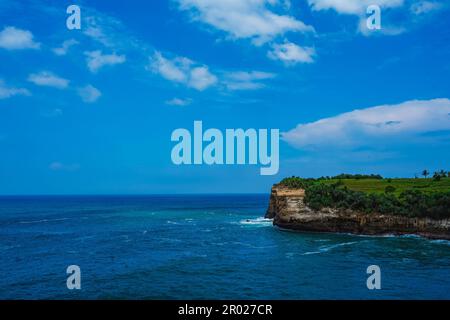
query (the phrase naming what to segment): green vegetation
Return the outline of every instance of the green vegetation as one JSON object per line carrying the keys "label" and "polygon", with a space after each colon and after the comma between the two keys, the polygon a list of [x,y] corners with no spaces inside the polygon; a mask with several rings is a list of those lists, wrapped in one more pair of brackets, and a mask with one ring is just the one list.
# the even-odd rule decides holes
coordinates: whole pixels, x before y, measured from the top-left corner
{"label": "green vegetation", "polygon": [[305,203],[312,208],[318,210],[325,207],[348,209],[368,213],[375,213],[399,215],[411,217],[428,217],[437,219],[450,218],[450,179],[447,172],[441,171],[434,174],[433,178],[417,179],[384,179],[378,175],[341,175],[334,177],[324,177],[317,179],[305,179],[294,177],[284,179],[280,184],[292,188],[301,188],[306,190]]}

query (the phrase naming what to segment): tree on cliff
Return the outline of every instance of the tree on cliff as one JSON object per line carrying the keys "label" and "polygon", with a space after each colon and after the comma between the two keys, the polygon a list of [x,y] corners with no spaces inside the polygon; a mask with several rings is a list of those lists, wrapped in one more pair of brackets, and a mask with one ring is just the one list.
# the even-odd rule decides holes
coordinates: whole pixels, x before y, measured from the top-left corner
{"label": "tree on cliff", "polygon": [[439,172],[435,172],[433,176],[433,178],[435,181],[439,181],[441,180],[441,176]]}
{"label": "tree on cliff", "polygon": [[422,174],[426,179],[430,173],[429,172],[426,168],[422,173]]}

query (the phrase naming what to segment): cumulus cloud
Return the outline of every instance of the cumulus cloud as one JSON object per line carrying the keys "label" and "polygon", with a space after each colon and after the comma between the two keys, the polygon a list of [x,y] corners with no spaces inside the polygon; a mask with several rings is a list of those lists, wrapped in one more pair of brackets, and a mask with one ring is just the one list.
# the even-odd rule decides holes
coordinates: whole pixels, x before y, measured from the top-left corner
{"label": "cumulus cloud", "polygon": [[98,72],[102,68],[109,65],[110,66],[123,63],[127,60],[125,55],[118,55],[114,53],[112,54],[104,54],[99,50],[93,51],[85,52],[87,64],[90,71],[94,73]]}
{"label": "cumulus cloud", "polygon": [[322,10],[327,10],[332,9],[339,13],[346,14],[350,14],[361,15],[365,14],[367,8],[371,5],[378,5],[383,8],[392,8],[401,6],[404,4],[404,0],[307,0],[312,9],[317,11]]}
{"label": "cumulus cloud", "polygon": [[202,91],[209,87],[213,85],[217,82],[217,77],[214,75],[210,73],[208,68],[204,66],[200,67],[193,68],[190,72],[190,79],[188,83],[189,86],[200,91]]}
{"label": "cumulus cloud", "polygon": [[287,32],[309,32],[315,30],[311,27],[291,16],[279,14],[274,11],[278,7],[285,9],[289,7],[289,2],[276,0],[204,0],[174,0],[179,3],[179,8],[190,12],[193,20],[202,22],[215,28],[225,32],[233,38],[237,39],[242,38],[246,38],[253,39],[256,44],[261,44]]}
{"label": "cumulus cloud", "polygon": [[193,63],[191,60],[183,57],[177,57],[171,60],[165,58],[160,52],[156,52],[151,59],[151,64],[150,69],[158,73],[163,77],[168,80],[176,82],[187,82],[188,74],[190,67]]}
{"label": "cumulus cloud", "polygon": [[0,33],[0,48],[9,50],[32,49],[39,49],[41,45],[33,40],[33,35],[29,30],[24,30],[9,26],[4,28]]}
{"label": "cumulus cloud", "polygon": [[40,86],[44,86],[51,87],[58,89],[64,89],[68,87],[70,81],[61,77],[58,76],[48,71],[42,71],[42,72],[31,74],[29,75],[28,80],[36,85]]}
{"label": "cumulus cloud", "polygon": [[226,86],[229,90],[254,90],[259,89],[265,87],[264,80],[272,79],[277,75],[271,73],[256,71],[247,72],[243,71],[238,72],[233,72],[226,74],[224,82]]}
{"label": "cumulus cloud", "polygon": [[300,63],[314,63],[315,49],[310,47],[301,47],[293,43],[287,42],[283,44],[273,44],[271,51],[268,52],[268,57],[274,60],[279,60],[289,65]]}
{"label": "cumulus cloud", "polygon": [[69,39],[71,40],[67,40],[62,43],[61,47],[55,48],[52,50],[56,55],[61,56],[66,55],[71,47],[75,46],[76,45],[80,43],[74,39]]}
{"label": "cumulus cloud", "polygon": [[407,2],[404,0],[307,0],[312,9],[316,11],[327,10],[333,10],[340,14],[355,15],[359,17],[359,23],[357,29],[363,36],[380,35],[395,36],[403,33],[407,31],[407,29],[401,26],[397,26],[385,22],[390,19],[385,19],[386,15],[383,16],[383,23],[381,29],[377,30],[369,30],[367,27],[367,9],[372,5],[378,5],[382,10],[402,7]]}
{"label": "cumulus cloud", "polygon": [[98,89],[91,85],[86,86],[78,89],[78,93],[82,100],[86,103],[93,103],[97,101],[101,96],[102,94]]}
{"label": "cumulus cloud", "polygon": [[187,99],[173,98],[173,99],[166,101],[167,106],[168,105],[175,106],[181,106],[179,107],[190,105],[192,103],[192,99]]}
{"label": "cumulus cloud", "polygon": [[333,117],[310,123],[300,124],[295,128],[283,134],[283,140],[295,147],[309,149],[344,147],[351,148],[365,146],[378,141],[385,143],[391,142],[398,138],[402,142],[408,141],[412,138],[431,132],[450,130],[450,99],[434,99],[425,101],[417,100],[409,101],[395,105],[385,105],[356,110]]}
{"label": "cumulus cloud", "polygon": [[10,98],[14,96],[18,96],[23,95],[21,96],[26,96],[30,95],[30,92],[26,89],[22,88],[18,88],[10,87],[6,86],[6,85],[2,79],[0,79],[0,99],[5,99]]}
{"label": "cumulus cloud", "polygon": [[150,59],[150,64],[148,69],[160,75],[164,78],[173,82],[180,83],[197,90],[202,91],[216,84],[218,80],[216,76],[210,72],[208,66],[200,65],[185,57],[176,57],[172,59],[165,58],[160,52],[156,52]]}

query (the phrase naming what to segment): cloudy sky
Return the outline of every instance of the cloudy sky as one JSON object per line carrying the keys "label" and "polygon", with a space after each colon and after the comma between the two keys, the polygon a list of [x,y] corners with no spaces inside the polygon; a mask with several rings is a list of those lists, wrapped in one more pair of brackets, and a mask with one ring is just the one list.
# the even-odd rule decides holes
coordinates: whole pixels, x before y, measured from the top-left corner
{"label": "cloudy sky", "polygon": [[[398,176],[411,177],[423,170],[450,170],[450,37],[449,2],[442,0],[211,0],[123,1],[88,1],[0,0],[0,194],[76,194],[252,192],[268,192],[271,184],[286,176],[297,175],[313,177],[343,173],[378,173],[392,177]],[[177,167],[171,163],[171,132],[178,128],[192,129],[194,120],[202,120],[204,128],[278,128],[282,132],[279,175],[261,178],[258,166]],[[366,28],[367,6],[378,3],[382,13],[382,29],[373,31]],[[81,30],[66,29],[67,7],[70,3],[81,6]]]}

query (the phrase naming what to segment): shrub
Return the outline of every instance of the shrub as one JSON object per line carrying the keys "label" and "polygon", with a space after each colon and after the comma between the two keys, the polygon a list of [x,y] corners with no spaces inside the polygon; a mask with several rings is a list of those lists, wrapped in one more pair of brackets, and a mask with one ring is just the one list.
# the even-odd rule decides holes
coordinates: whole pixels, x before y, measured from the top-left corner
{"label": "shrub", "polygon": [[358,179],[356,180],[363,179],[376,179],[380,180],[384,178],[381,175],[377,174],[366,175],[360,174],[340,174],[340,175],[330,178],[333,179]]}
{"label": "shrub", "polygon": [[393,186],[387,186],[385,189],[385,193],[394,193],[396,190],[397,189]]}
{"label": "shrub", "polygon": [[370,214],[375,213],[397,215],[412,217],[428,217],[436,219],[450,218],[450,192],[432,193],[428,193],[417,190],[410,190],[402,192],[398,197],[394,195],[396,188],[392,186],[387,186],[384,194],[367,193],[350,190],[339,180],[333,184],[324,184],[323,180],[307,179],[303,179],[296,177],[291,177],[284,180],[279,184],[293,188],[301,188],[305,189],[305,203],[314,210],[319,210],[326,207],[330,208],[345,209],[349,209]]}

